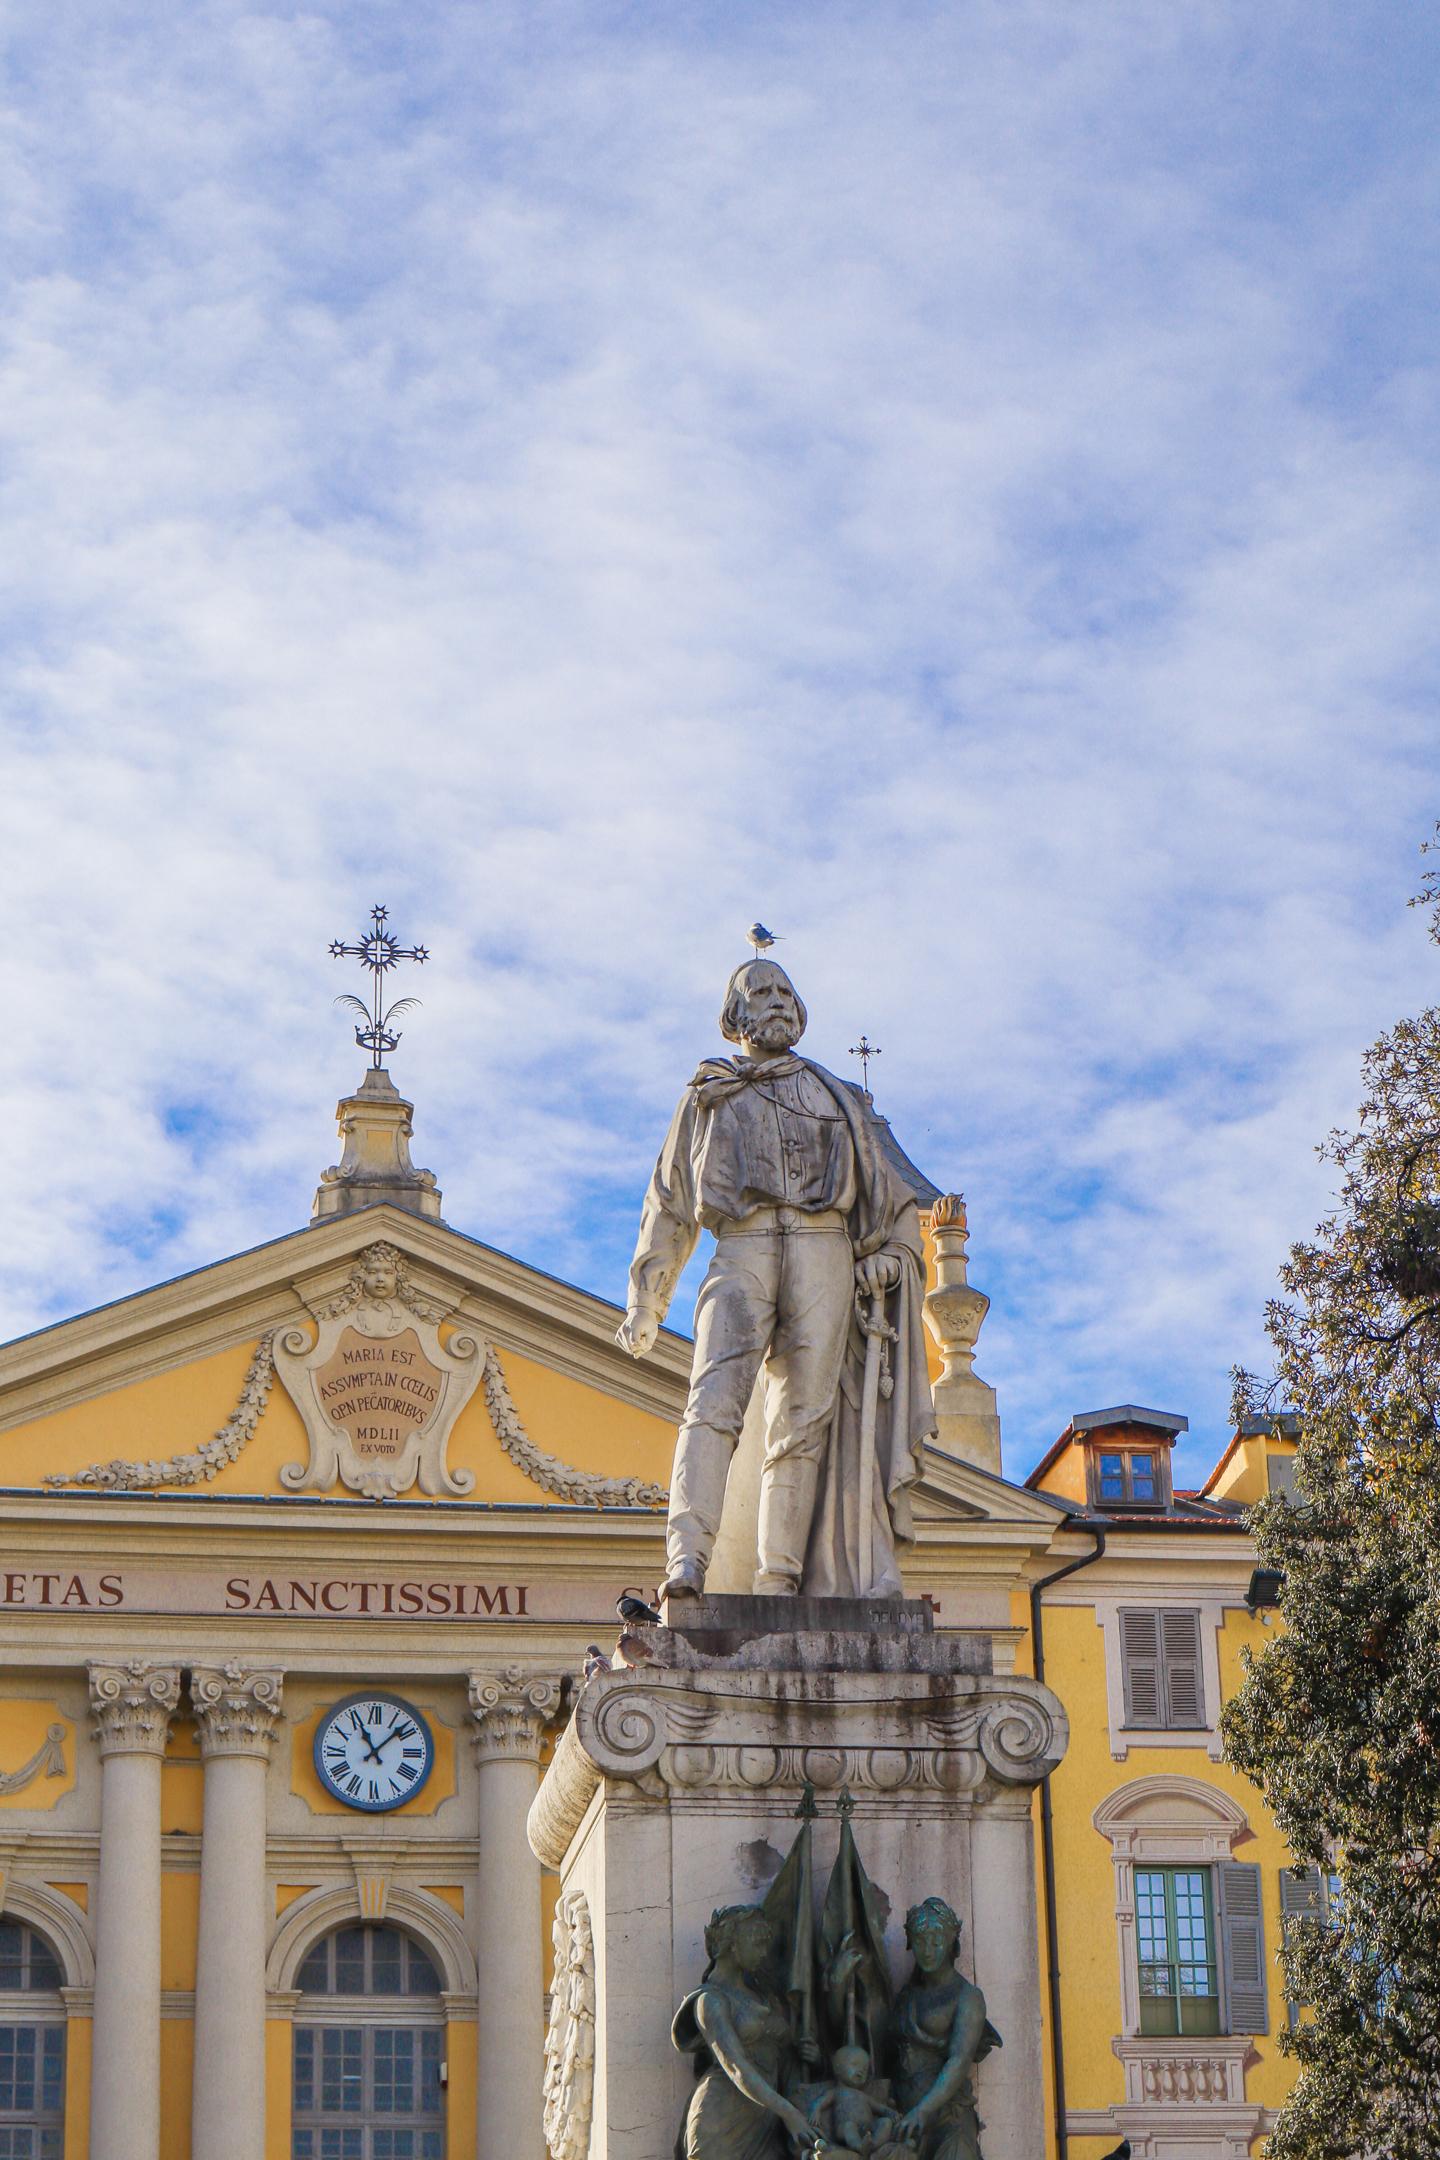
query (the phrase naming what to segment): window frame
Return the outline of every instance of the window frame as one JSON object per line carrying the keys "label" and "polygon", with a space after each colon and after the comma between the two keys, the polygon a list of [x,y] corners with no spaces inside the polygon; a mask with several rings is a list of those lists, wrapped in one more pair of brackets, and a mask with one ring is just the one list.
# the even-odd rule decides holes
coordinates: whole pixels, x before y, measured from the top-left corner
{"label": "window frame", "polygon": [[[1107,1443],[1097,1439],[1086,1443],[1088,1502],[1095,1511],[1103,1514],[1110,1510],[1163,1512],[1170,1507],[1173,1498],[1170,1469],[1170,1449],[1159,1442],[1129,1440]],[[1134,1460],[1141,1457],[1153,1465],[1154,1493],[1137,1497],[1134,1490]],[[1119,1495],[1103,1493],[1103,1460],[1118,1457],[1122,1467],[1123,1492]]]}
{"label": "window frame", "polygon": [[[320,2154],[322,2133],[353,2132],[362,2155],[372,2153],[375,2133],[413,2132],[436,2140],[438,2153],[445,2154],[449,2134],[447,2059],[449,2022],[442,1966],[430,1947],[404,1926],[346,1917],[307,1944],[295,1971],[296,2003],[292,2019],[289,2150],[293,2157],[306,2139],[312,2154]],[[422,1959],[436,1986],[421,1993],[343,1993],[301,1987],[300,1974],[318,1950],[325,1949],[327,1982],[333,1983],[338,1967],[339,1937],[356,1930],[366,1937],[361,1979],[368,1985],[373,1976],[375,1939],[382,1934],[396,1935],[403,1946],[401,1980],[408,1980],[410,1956]],[[437,2107],[407,2116],[376,2112],[374,2101],[376,2066],[383,2052],[382,2034],[404,2031],[415,2037],[416,2098],[425,2087],[427,2062],[433,2064]],[[358,2044],[362,2106],[356,2111],[328,2111],[314,2104],[324,2091],[321,2080],[326,2034],[352,2035]],[[301,2053],[308,2050],[312,2060],[311,2106],[299,2105]]]}
{"label": "window frame", "polygon": [[[1209,1863],[1145,1862],[1135,1866],[1136,1952],[1141,2038],[1214,2038],[1224,2033],[1223,1985],[1214,1870]],[[1180,1909],[1179,1892],[1182,1879],[1199,1884],[1201,1939],[1205,1954],[1200,1958],[1182,1955],[1181,1925],[1194,1914]],[[1146,1909],[1147,1883],[1159,1882],[1165,1957],[1158,1959],[1145,1955],[1146,1923],[1154,1915]],[[1163,1993],[1146,1988],[1146,1974],[1164,1967],[1175,1980],[1174,1988]],[[1174,2024],[1146,2024],[1147,2004],[1173,2004]],[[1202,1992],[1184,1987],[1183,1973],[1203,1968],[1212,1984]],[[1186,2004],[1213,2005],[1213,2023],[1209,2009],[1187,2025]]]}
{"label": "window frame", "polygon": [[[35,2105],[26,2109],[0,2107],[0,2132],[33,2131],[35,2160],[59,2160],[64,2151],[68,2054],[68,2014],[62,1991],[66,1984],[65,1965],[59,1950],[42,1931],[17,1914],[8,1911],[0,1916],[0,1927],[17,1929],[21,1935],[18,1984],[0,1988],[0,2033],[28,2033],[35,2037]],[[45,2106],[46,2055],[53,2055],[49,2079],[56,2096],[55,2105]],[[32,1976],[37,1951],[48,1963],[38,1983]]]}

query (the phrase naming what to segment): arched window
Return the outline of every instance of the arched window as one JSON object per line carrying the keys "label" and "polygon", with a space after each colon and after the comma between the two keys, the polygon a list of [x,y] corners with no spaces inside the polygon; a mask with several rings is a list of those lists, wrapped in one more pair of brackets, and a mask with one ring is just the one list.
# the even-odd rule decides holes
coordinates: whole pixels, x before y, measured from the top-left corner
{"label": "arched window", "polygon": [[440,1980],[432,1960],[415,1940],[396,1928],[367,1924],[345,1926],[319,1940],[305,1956],[296,1979],[301,1995],[294,2027],[293,2160],[444,2160],[442,2061],[445,2029]]}
{"label": "arched window", "polygon": [[65,2010],[61,1994],[63,1971],[56,1955],[39,1933],[11,1917],[0,1918],[0,2160],[61,2160],[64,2136]]}

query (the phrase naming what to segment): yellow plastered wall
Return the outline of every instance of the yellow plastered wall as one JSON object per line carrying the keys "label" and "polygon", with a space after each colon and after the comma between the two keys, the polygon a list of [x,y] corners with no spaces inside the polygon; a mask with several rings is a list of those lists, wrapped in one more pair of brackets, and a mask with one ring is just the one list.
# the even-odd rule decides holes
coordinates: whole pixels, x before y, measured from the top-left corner
{"label": "yellow plastered wall", "polygon": [[1268,1435],[1255,1435],[1237,1439],[1206,1489],[1209,1496],[1250,1506],[1267,1496],[1269,1489],[1267,1463],[1270,1458],[1291,1459],[1296,1451],[1294,1443]]}
{"label": "yellow plastered wall", "polygon": [[190,2160],[193,2063],[193,2026],[186,2020],[163,2018],[161,2026],[161,2110],[159,2160]]}
{"label": "yellow plastered wall", "polygon": [[166,1869],[161,1877],[161,1989],[186,1990],[194,1988],[197,1956],[200,1879],[198,1870]]}
{"label": "yellow plastered wall", "polygon": [[1084,1447],[1072,1440],[1038,1480],[1036,1488],[1058,1498],[1072,1500],[1084,1505],[1087,1498],[1086,1460]]}
{"label": "yellow plastered wall", "polygon": [[74,1788],[76,1771],[76,1727],[53,1699],[10,1696],[0,1701],[0,1771],[10,1775],[25,1768],[45,1746],[50,1729],[56,1726],[63,1727],[64,1770],[55,1776],[42,1767],[17,1791],[0,1795],[0,1810],[49,1811],[62,1796]]}
{"label": "yellow plastered wall", "polygon": [[161,1836],[179,1832],[200,1835],[203,1825],[203,1768],[194,1726],[187,1719],[177,1719],[170,1728],[161,1774]]}
{"label": "yellow plastered wall", "polygon": [[[1199,1747],[1134,1749],[1122,1763],[1111,1759],[1107,1716],[1104,1636],[1092,1607],[1045,1605],[1046,1680],[1065,1704],[1072,1726],[1068,1751],[1052,1782],[1055,1870],[1067,2099],[1070,2110],[1104,2109],[1123,2100],[1125,2078],[1111,2044],[1121,2030],[1120,1970],[1112,1847],[1093,1825],[1093,1812],[1106,1796],[1141,1778],[1166,1772],[1221,1789],[1244,1813],[1252,1833],[1235,1848],[1235,1858],[1259,1865],[1270,1981],[1270,2033],[1253,2039],[1255,2058],[1246,2076],[1247,2101],[1277,2107],[1293,2081],[1293,2071],[1277,2045],[1287,2017],[1275,1954],[1280,1940],[1280,1872],[1290,1858],[1253,1785]],[[1264,1639],[1260,1623],[1238,1608],[1227,1613],[1218,1643],[1222,1696],[1227,1699],[1240,1685],[1240,1646]],[[1075,2160],[1096,2160],[1116,2143],[1114,2138],[1071,2140]],[[1045,2071],[1048,2119],[1054,2123],[1047,2028]],[[1015,1599],[1014,1624],[1028,1623],[1028,1600]],[[1032,1669],[1028,1635],[1017,1661],[1020,1670]],[[1039,1877],[1037,1800],[1037,1900],[1043,1914],[1043,1890]]]}
{"label": "yellow plastered wall", "polygon": [[88,2160],[90,2079],[93,2028],[91,2018],[71,2016],[67,2021],[65,2103],[65,2160]]}
{"label": "yellow plastered wall", "polygon": [[[252,1342],[211,1354],[0,1434],[0,1484],[39,1486],[47,1472],[76,1471],[111,1458],[149,1459],[185,1453],[213,1435],[234,1409],[256,1346]],[[506,1351],[500,1359],[518,1414],[535,1446],[582,1470],[668,1482],[674,1425],[530,1359]],[[277,1376],[253,1436],[239,1456],[202,1489],[237,1494],[280,1494],[282,1466],[308,1461],[309,1445],[301,1417]],[[555,1502],[504,1453],[492,1425],[479,1388],[453,1427],[447,1460],[476,1474],[472,1500],[540,1504]]]}
{"label": "yellow plastered wall", "polygon": [[446,2160],[474,2160],[477,2116],[478,2027],[474,2021],[452,2020],[447,2027],[446,2054],[448,2077],[446,2103],[447,2115]]}
{"label": "yellow plastered wall", "polygon": [[[444,1721],[446,1713],[422,1692],[410,1692],[407,1697],[424,1716],[434,1739],[434,1759],[431,1773],[418,1795],[386,1813],[389,1820],[432,1815],[457,1789],[454,1733]],[[314,1764],[314,1745],[317,1728],[334,1703],[344,1699],[352,1691],[347,1689],[318,1704],[294,1726],[291,1738],[291,1789],[316,1814],[342,1816],[353,1824],[356,1812],[334,1798],[321,1783]]]}
{"label": "yellow plastered wall", "polygon": [[266,2160],[290,2160],[292,2143],[291,2134],[293,2055],[293,2026],[288,2018],[267,2019],[265,2034],[266,2119],[265,2140]]}

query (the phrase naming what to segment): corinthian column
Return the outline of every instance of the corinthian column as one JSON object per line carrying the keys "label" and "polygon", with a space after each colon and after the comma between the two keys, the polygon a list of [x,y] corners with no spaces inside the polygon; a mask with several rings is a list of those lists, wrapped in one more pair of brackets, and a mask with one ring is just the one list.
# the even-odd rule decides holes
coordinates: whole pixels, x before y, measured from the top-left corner
{"label": "corinthian column", "polygon": [[94,1732],[101,1756],[101,1824],[97,1905],[90,2137],[91,2160],[158,2160],[160,2113],[161,1760],[179,1694],[180,1670],[138,1658],[123,1664],[91,1663],[88,1669]]}
{"label": "corinthian column", "polygon": [[479,1791],[478,2008],[478,2091],[477,2160],[543,2160],[542,2103],[544,2024],[539,1865],[529,1847],[525,1824],[537,1787],[542,1729],[559,1707],[558,1680],[510,1666],[470,1677]]}
{"label": "corinthian column", "polygon": [[265,2160],[265,1965],[267,1936],[265,1786],[270,1748],[281,1705],[282,1673],[232,1662],[220,1667],[194,1667],[190,1687],[204,1770],[204,1786],[192,2114],[192,2160]]}

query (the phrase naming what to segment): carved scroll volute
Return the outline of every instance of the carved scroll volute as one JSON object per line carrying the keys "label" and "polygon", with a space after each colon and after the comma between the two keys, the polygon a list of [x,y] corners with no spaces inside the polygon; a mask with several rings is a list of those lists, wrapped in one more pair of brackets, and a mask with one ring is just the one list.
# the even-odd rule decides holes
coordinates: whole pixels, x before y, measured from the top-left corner
{"label": "carved scroll volute", "polygon": [[603,1676],[585,1688],[578,1701],[574,1720],[577,1740],[592,1764],[604,1775],[637,1780],[656,1767],[667,1742],[665,1704],[655,1690],[617,1673],[612,1680]]}
{"label": "carved scroll volute", "polygon": [[989,1775],[1002,1785],[1034,1785],[1058,1766],[1068,1742],[1068,1724],[1054,1697],[1045,1691],[1048,1701],[1016,1691],[987,1706],[980,1716],[976,1737]]}

